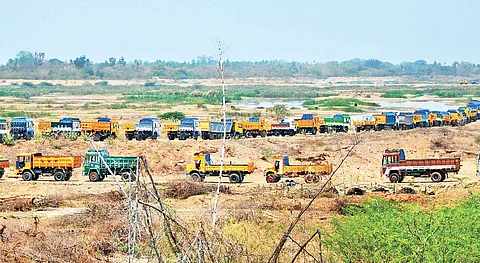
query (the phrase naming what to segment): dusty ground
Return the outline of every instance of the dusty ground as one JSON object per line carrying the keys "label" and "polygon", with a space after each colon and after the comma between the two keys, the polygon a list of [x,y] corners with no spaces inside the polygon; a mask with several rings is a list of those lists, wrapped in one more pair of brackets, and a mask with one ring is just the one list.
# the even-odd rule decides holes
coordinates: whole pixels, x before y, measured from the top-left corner
{"label": "dusty ground", "polygon": [[[281,184],[267,184],[262,170],[271,165],[271,157],[275,155],[289,155],[292,163],[298,163],[294,157],[316,156],[323,153],[328,155],[327,160],[336,168],[356,141],[360,141],[333,178],[333,185],[338,187],[359,185],[371,187],[377,185],[391,186],[387,179],[380,176],[381,153],[388,148],[404,148],[408,158],[461,157],[462,165],[459,175],[454,175],[441,184],[433,184],[428,179],[408,178],[401,186],[417,186],[434,189],[434,195],[375,194],[396,201],[417,202],[421,204],[434,203],[444,204],[468,195],[469,191],[479,192],[478,179],[475,173],[478,150],[480,146],[480,121],[461,127],[439,127],[406,131],[386,131],[374,132],[303,135],[235,140],[227,140],[226,161],[239,162],[254,161],[257,168],[253,174],[246,177],[244,183],[238,185],[230,184],[226,178],[222,181],[231,190],[231,194],[221,194],[219,206],[220,219],[225,220],[232,217],[241,220],[249,219],[253,216],[242,212],[247,210],[256,217],[288,222],[293,214],[309,201],[309,195],[303,194],[314,192],[320,185],[305,185],[302,178],[294,178],[298,185],[294,187],[286,187]],[[9,167],[0,182],[0,203],[19,199],[22,204],[48,197],[62,201],[59,205],[40,209],[17,210],[13,209],[0,210],[0,225],[6,225],[10,231],[32,228],[32,218],[39,217],[42,225],[64,230],[72,228],[71,225],[58,227],[58,218],[75,214],[84,214],[87,207],[96,200],[104,200],[104,196],[119,188],[114,178],[108,178],[103,182],[92,183],[77,169],[69,182],[55,182],[51,177],[44,177],[35,182],[25,182]],[[108,149],[111,155],[145,156],[160,188],[167,187],[169,181],[190,179],[184,174],[185,167],[191,160],[194,153],[201,151],[210,151],[214,162],[219,162],[221,141],[188,140],[184,141],[168,141],[164,133],[158,141],[128,141],[122,136],[118,139],[94,144],[96,148]],[[142,117],[156,115],[160,112],[179,110],[189,115],[217,118],[220,106],[208,106],[200,109],[195,105],[174,107],[160,110],[106,109],[100,107],[85,108],[85,103],[95,101],[103,104],[118,103],[118,95],[101,97],[93,96],[72,97],[51,95],[32,98],[36,101],[60,100],[73,102],[69,104],[15,103],[8,105],[19,110],[52,112],[52,116],[37,120],[56,120],[60,116],[68,115],[85,119],[94,116],[106,115],[126,121],[135,121]],[[21,141],[11,148],[0,144],[0,158],[10,159],[12,166],[16,154],[22,152],[41,152],[45,155],[83,155],[91,146],[88,141],[51,140],[38,137],[31,141]],[[166,202],[184,219],[210,218],[215,195],[211,193],[180,200],[167,198]],[[336,195],[319,198],[305,218],[305,221],[324,226],[335,214]],[[209,177],[205,183],[212,185],[218,181],[218,177]],[[344,96],[356,97],[356,91],[344,91]],[[352,201],[361,201],[364,197],[347,197]],[[303,111],[293,110],[292,115],[300,116]],[[81,84],[74,81],[67,81],[61,83],[76,85]],[[267,113],[263,108],[249,111],[262,111],[262,116]],[[372,93],[371,100],[378,99],[378,94]],[[123,187],[129,187],[125,182],[119,181]],[[323,116],[333,112],[321,112]],[[103,227],[100,221],[99,229]]]}

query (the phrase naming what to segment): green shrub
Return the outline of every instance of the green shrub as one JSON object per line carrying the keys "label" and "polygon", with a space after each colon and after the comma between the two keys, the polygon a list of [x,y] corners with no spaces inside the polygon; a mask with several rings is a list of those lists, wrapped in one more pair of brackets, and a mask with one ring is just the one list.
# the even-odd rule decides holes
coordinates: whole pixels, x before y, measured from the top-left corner
{"label": "green shrub", "polygon": [[147,82],[143,85],[146,87],[152,87],[156,85],[156,82],[152,81],[153,82]]}
{"label": "green shrub", "polygon": [[462,201],[458,205],[436,209],[425,209],[416,204],[396,204],[379,198],[371,199],[362,204],[350,205],[344,209],[346,215],[337,217],[333,220],[331,233],[326,240],[326,244],[332,254],[329,262],[443,262],[480,262],[480,255],[478,223],[480,219],[480,197],[477,193]]}
{"label": "green shrub", "polygon": [[183,112],[175,111],[173,112],[167,112],[160,115],[159,114],[159,118],[163,119],[176,120],[180,120],[184,118],[185,118],[185,114]]}
{"label": "green shrub", "polygon": [[22,85],[24,87],[31,87],[29,88],[34,87],[36,86],[32,83],[30,82],[23,82]]}
{"label": "green shrub", "polygon": [[15,145],[15,141],[13,136],[10,134],[6,134],[2,136],[2,140],[3,144],[8,145],[6,146],[11,146]]}
{"label": "green shrub", "polygon": [[100,82],[96,82],[95,85],[96,86],[108,86],[108,81],[98,81]]}

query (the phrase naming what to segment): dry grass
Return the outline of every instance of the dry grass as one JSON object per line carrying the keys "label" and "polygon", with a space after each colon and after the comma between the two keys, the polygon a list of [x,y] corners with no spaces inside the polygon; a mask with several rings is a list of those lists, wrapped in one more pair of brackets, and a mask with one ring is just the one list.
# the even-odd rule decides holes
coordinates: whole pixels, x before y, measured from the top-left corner
{"label": "dry grass", "polygon": [[[216,191],[216,185],[196,182],[189,180],[177,180],[173,181],[169,181],[166,186],[163,192],[166,197],[177,199],[186,199],[192,196],[201,195],[214,192]],[[223,185],[219,188],[221,193],[231,194],[231,189],[227,186]]]}

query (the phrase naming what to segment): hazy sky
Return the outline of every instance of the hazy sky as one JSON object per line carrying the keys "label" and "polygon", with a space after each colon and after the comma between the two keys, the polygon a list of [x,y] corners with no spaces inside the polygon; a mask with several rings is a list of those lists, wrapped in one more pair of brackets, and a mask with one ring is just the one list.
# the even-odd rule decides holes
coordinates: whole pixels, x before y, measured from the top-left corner
{"label": "hazy sky", "polygon": [[165,60],[188,61],[201,55],[216,55],[216,38],[221,40],[227,48],[227,58],[231,60],[247,60],[280,59],[291,61],[314,61],[323,62],[333,60],[343,61],[354,58],[375,58],[396,63],[421,59],[440,62],[467,61],[480,63],[480,52],[475,51],[480,42],[478,13],[480,9],[480,1],[464,0],[288,0],[113,0],[2,0],[0,6],[0,65],[15,56],[20,50],[45,52],[47,57],[64,60],[83,55],[98,63],[110,57],[124,56],[128,62],[136,58],[152,61],[158,59]]}

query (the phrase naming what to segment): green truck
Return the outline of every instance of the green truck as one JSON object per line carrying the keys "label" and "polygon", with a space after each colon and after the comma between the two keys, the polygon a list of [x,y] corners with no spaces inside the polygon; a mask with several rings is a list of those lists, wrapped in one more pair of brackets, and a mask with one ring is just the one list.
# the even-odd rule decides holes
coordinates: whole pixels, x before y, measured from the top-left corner
{"label": "green truck", "polygon": [[[89,177],[89,180],[93,182],[103,181],[109,173],[110,175],[109,168],[114,175],[121,175],[123,179],[133,181],[135,180],[137,169],[137,157],[125,156],[110,156],[107,150],[88,150],[85,156],[84,166],[82,170],[82,174]],[[99,157],[103,157],[103,160]]]}

